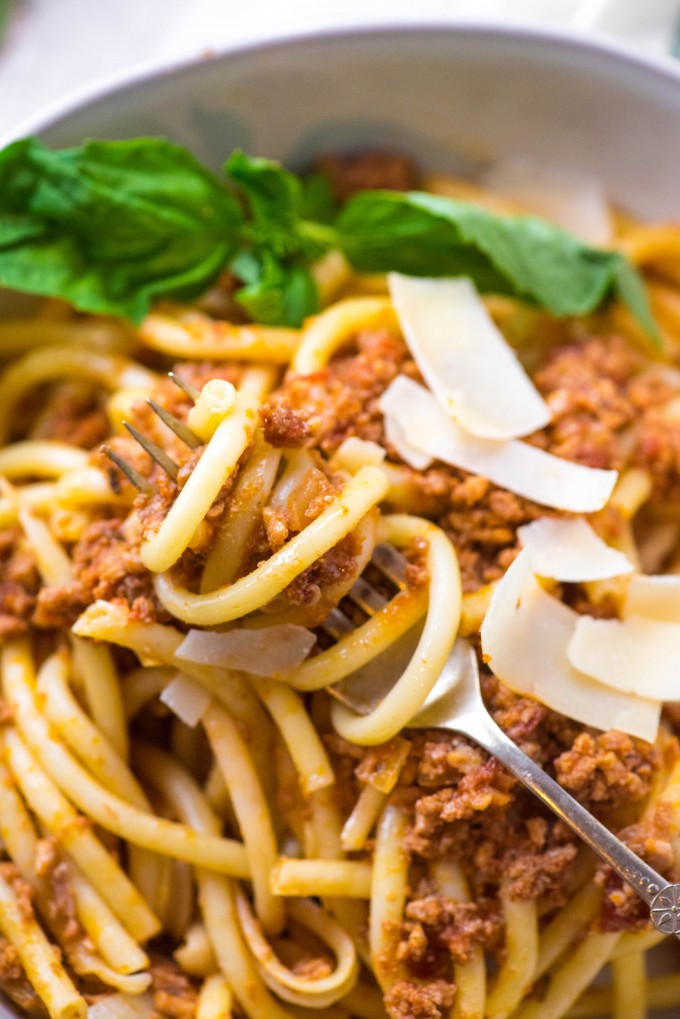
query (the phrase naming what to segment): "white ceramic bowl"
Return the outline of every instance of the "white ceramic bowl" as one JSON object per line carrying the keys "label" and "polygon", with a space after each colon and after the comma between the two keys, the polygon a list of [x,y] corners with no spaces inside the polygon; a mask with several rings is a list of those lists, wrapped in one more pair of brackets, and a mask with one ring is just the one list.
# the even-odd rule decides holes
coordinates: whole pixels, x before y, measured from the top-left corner
{"label": "white ceramic bowl", "polygon": [[680,73],[669,61],[652,63],[620,48],[557,33],[450,24],[425,27],[346,31],[246,47],[176,68],[135,74],[113,88],[95,89],[23,125],[20,133],[38,132],[55,145],[75,144],[87,136],[124,138],[145,134],[166,135],[191,147],[198,157],[217,168],[235,146],[302,166],[316,153],[374,147],[412,152],[425,167],[469,175],[491,158],[520,153],[589,172],[602,180],[613,198],[645,217],[680,217]]}
{"label": "white ceramic bowl", "polygon": [[677,168],[680,163],[680,73],[671,61],[652,63],[619,47],[546,31],[447,24],[427,27],[346,31],[249,46],[175,68],[133,74],[113,88],[93,89],[24,125],[22,133],[39,132],[55,145],[72,144],[86,136],[125,137],[161,133],[189,145],[200,158],[217,167],[234,146],[300,164],[319,151],[390,146],[411,151],[429,168],[468,172],[491,157],[517,152],[594,173],[607,184],[611,196],[647,216],[680,216]]}

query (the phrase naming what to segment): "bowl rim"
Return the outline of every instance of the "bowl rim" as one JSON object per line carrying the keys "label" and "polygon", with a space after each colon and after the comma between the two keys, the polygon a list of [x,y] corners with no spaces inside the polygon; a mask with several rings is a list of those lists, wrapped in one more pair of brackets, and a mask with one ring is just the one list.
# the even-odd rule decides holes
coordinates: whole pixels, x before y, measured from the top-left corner
{"label": "bowl rim", "polygon": [[585,53],[611,67],[640,72],[661,83],[680,86],[680,61],[671,55],[647,53],[624,41],[600,35],[589,36],[569,26],[543,25],[535,21],[483,20],[467,17],[438,15],[413,22],[408,20],[372,18],[362,21],[319,27],[303,28],[233,43],[221,47],[179,57],[160,56],[103,76],[71,90],[20,120],[0,137],[0,148],[23,137],[41,133],[96,102],[130,91],[145,83],[161,81],[205,63],[218,63],[224,59],[245,60],[257,53],[284,50],[290,46],[312,47],[319,44],[373,38],[377,41],[393,37],[453,34],[499,41],[504,39],[536,46],[557,47],[581,54]]}

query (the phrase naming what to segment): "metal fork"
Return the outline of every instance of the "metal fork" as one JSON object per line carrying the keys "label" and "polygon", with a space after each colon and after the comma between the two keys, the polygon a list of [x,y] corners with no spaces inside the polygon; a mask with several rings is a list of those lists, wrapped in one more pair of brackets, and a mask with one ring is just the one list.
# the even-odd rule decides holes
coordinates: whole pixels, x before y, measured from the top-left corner
{"label": "metal fork", "polygon": [[[468,737],[502,763],[513,775],[580,836],[583,841],[636,891],[649,907],[653,924],[662,934],[680,936],[680,884],[670,883],[613,834],[513,742],[491,717],[482,699],[477,654],[466,640],[459,638],[424,705],[409,723],[409,728],[443,729]],[[381,700],[361,678],[349,678],[328,691],[360,715],[368,714]],[[374,563],[402,586],[407,561],[391,546],[378,546]],[[388,601],[360,577],[359,591],[349,594],[368,614],[379,610]],[[348,620],[342,622],[340,610],[334,610],[324,628],[346,632],[354,626]],[[414,645],[406,641],[404,651],[405,658]]]}
{"label": "metal fork", "polygon": [[[494,721],[488,712],[481,696],[477,655],[466,640],[459,638],[424,705],[409,723],[409,728],[439,728],[468,737],[502,763],[513,775],[580,836],[583,841],[636,891],[649,907],[653,924],[662,934],[680,936],[680,884],[670,883],[613,834],[513,742]],[[365,675],[371,664],[327,690],[357,714],[367,714],[377,706],[387,689],[376,691],[375,675],[367,685]],[[406,559],[395,548],[386,544],[376,546],[371,562],[397,589],[405,588]],[[361,575],[346,596],[367,615],[372,615],[386,605],[389,600]],[[136,429],[126,425],[130,433],[163,470],[176,480],[178,467],[163,450]],[[149,399],[149,406],[190,449],[202,445],[202,440],[166,410]],[[415,645],[407,634],[390,652],[391,661],[384,671],[384,678],[388,681],[400,672],[400,664],[405,665]],[[333,608],[322,627],[333,640],[354,630],[356,625],[340,608]],[[107,454],[137,488],[145,492],[153,491],[148,481],[112,449],[105,447]],[[195,401],[200,391],[171,373],[171,379]]]}
{"label": "metal fork", "polygon": [[[132,437],[142,448],[165,472],[172,480],[177,481],[180,467],[163,449],[128,422],[124,421],[124,426]],[[155,401],[149,398],[145,401],[155,415],[190,449],[196,449],[204,444],[202,439],[188,426]],[[105,444],[103,450],[109,458],[125,475],[132,484],[141,492],[151,495],[155,492],[153,485],[133,465],[128,463],[116,450]],[[195,402],[201,391],[173,372],[169,372],[168,377]]]}

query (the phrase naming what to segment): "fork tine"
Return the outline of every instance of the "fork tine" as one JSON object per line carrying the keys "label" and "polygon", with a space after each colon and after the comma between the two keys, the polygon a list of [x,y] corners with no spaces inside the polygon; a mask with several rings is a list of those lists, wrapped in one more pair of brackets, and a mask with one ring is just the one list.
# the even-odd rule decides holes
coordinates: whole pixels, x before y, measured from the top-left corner
{"label": "fork tine", "polygon": [[405,581],[407,562],[406,558],[392,546],[384,543],[377,545],[374,549],[371,559],[372,564],[376,567],[401,590],[407,586]]}
{"label": "fork tine", "polygon": [[350,698],[346,696],[342,689],[340,689],[340,684],[335,684],[337,685],[325,687],[327,693],[335,699],[342,703],[351,710],[360,715],[365,715],[369,714],[371,709],[363,705],[358,704]]}
{"label": "fork tine", "polygon": [[173,480],[177,481],[179,473],[179,465],[174,462],[162,449],[130,423],[124,421],[123,424],[132,436],[155,461]]}
{"label": "fork tine", "polygon": [[[375,547],[370,563],[397,589],[392,595],[385,595],[362,576],[357,577],[345,597],[360,609],[367,617],[371,617],[389,604],[395,594],[406,589],[407,559],[391,545],[382,544]],[[356,680],[359,680],[359,691],[365,686],[365,676],[361,679],[363,673],[372,668],[372,662],[360,667],[358,671],[326,689],[330,695],[358,714],[367,714],[376,706],[361,702],[361,697],[356,696]],[[358,624],[337,607],[332,609],[321,627],[335,641],[356,630]],[[386,664],[386,668],[406,666],[399,661],[404,652],[400,650],[396,659]],[[400,638],[395,648],[413,640],[410,631]],[[378,703],[386,691],[375,688],[371,690]],[[415,646],[408,649],[407,662],[412,656]],[[382,651],[380,657],[392,652]]]}
{"label": "fork tine", "polygon": [[348,593],[348,597],[369,616],[377,612],[387,604],[389,600],[372,587],[362,576],[359,576]]}
{"label": "fork tine", "polygon": [[351,633],[356,627],[342,611],[337,608],[333,608],[321,625],[323,630],[331,637],[335,640],[339,639],[343,634]]}
{"label": "fork tine", "polygon": [[[386,606],[390,599],[377,590],[360,575],[355,581],[346,596],[350,600],[368,616],[372,616]],[[390,546],[377,546],[375,551],[383,550],[381,562],[394,562],[394,567],[388,575],[386,568],[379,566],[382,572],[400,590],[405,587],[404,581],[397,576],[396,569],[402,576],[405,571],[406,560]],[[322,625],[324,630],[332,637],[337,640],[341,635],[352,632],[357,626],[339,609],[334,607]],[[394,551],[394,558],[389,554]]]}
{"label": "fork tine", "polygon": [[134,486],[141,492],[148,495],[153,495],[156,491],[147,479],[112,448],[106,444],[103,449],[108,458],[115,464]]}
{"label": "fork tine", "polygon": [[173,372],[169,372],[168,375],[173,382],[195,402],[200,395],[201,391],[190,383]]}
{"label": "fork tine", "polygon": [[153,400],[149,398],[146,402],[163,423],[174,432],[174,434],[190,448],[195,449],[204,443],[189,426],[183,423],[168,411]]}

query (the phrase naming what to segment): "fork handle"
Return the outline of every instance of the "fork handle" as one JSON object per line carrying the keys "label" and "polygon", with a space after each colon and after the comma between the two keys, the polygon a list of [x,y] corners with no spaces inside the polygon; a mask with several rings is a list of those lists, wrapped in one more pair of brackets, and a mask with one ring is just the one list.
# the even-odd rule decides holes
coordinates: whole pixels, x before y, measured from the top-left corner
{"label": "fork handle", "polygon": [[583,841],[631,886],[650,907],[652,922],[659,931],[680,937],[680,884],[671,884],[616,837],[514,743],[490,717],[476,714],[458,718],[456,728],[472,739],[505,765],[507,769],[579,835]]}

